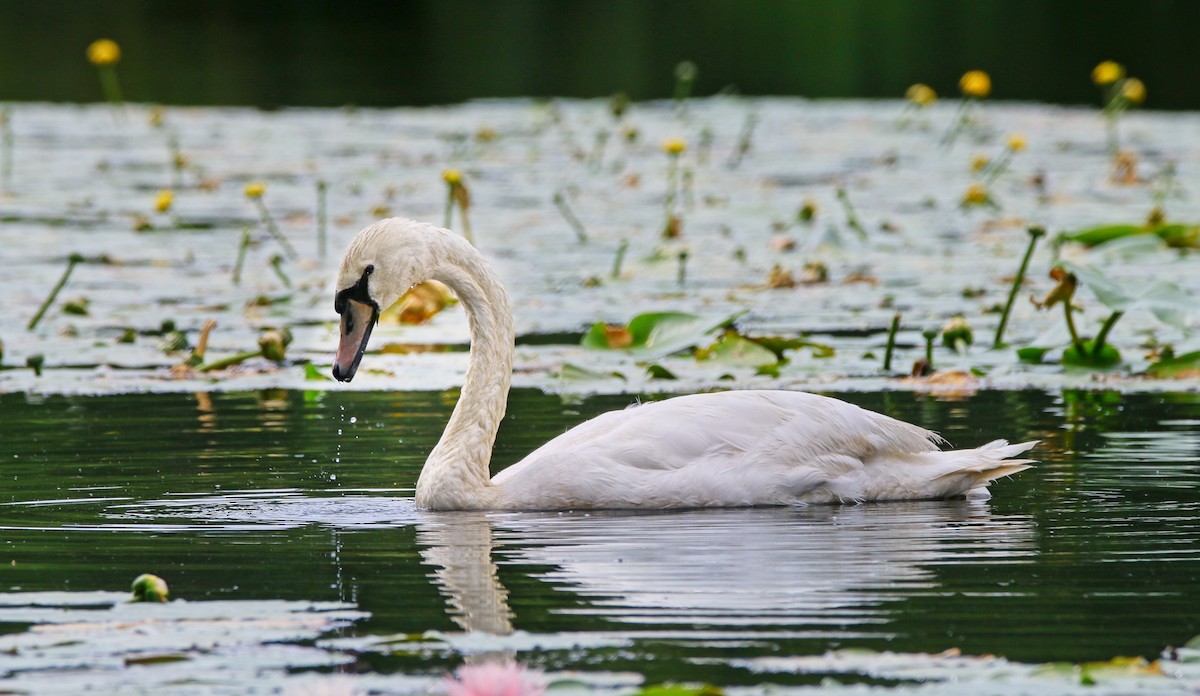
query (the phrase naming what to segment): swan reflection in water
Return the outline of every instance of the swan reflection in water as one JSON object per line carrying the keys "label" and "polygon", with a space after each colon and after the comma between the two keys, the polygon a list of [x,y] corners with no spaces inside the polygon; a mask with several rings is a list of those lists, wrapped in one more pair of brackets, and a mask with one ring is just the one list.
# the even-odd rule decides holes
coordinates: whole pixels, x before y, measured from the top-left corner
{"label": "swan reflection in water", "polygon": [[1033,521],[1025,515],[993,515],[986,502],[961,500],[781,509],[711,510],[665,513],[612,512],[570,513],[431,513],[420,516],[417,540],[453,618],[464,630],[501,634],[512,632],[514,617],[495,562],[551,568],[534,576],[585,601],[581,604],[560,601],[558,612],[590,615],[618,622],[646,625],[702,625],[726,627],[832,625],[843,628],[888,622],[883,604],[938,587],[935,565],[1031,561],[1035,553]]}
{"label": "swan reflection in water", "polygon": [[987,500],[920,501],[854,505],[649,512],[423,512],[409,498],[367,494],[315,498],[300,490],[239,492],[109,505],[109,514],[122,522],[103,524],[101,529],[142,528],[153,519],[155,529],[249,531],[318,525],[336,532],[414,526],[420,553],[455,622],[464,630],[501,635],[514,631],[514,615],[496,563],[537,568],[532,576],[565,595],[553,611],[645,626],[800,627],[845,633],[890,621],[885,604],[939,588],[936,566],[1031,561],[1036,553],[1034,523],[1028,515],[994,514]]}

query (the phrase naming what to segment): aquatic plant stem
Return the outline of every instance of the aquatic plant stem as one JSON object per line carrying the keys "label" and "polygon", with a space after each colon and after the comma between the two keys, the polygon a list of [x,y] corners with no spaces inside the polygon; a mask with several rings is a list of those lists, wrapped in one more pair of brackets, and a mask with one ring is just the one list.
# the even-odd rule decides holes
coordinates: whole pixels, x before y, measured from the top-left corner
{"label": "aquatic plant stem", "polygon": [[234,285],[240,284],[241,274],[245,258],[246,252],[250,242],[250,228],[245,228],[242,234],[242,238],[238,248],[237,258],[233,272],[232,281]]}
{"label": "aquatic plant stem", "polygon": [[114,64],[101,64],[97,66],[100,81],[107,100],[113,108],[118,119],[122,120],[124,116],[123,100],[118,77]]}
{"label": "aquatic plant stem", "polygon": [[323,180],[318,180],[316,185],[317,189],[317,229],[318,257],[323,260],[326,255],[327,204],[327,183]]}
{"label": "aquatic plant stem", "polygon": [[758,115],[752,112],[747,114],[745,119],[737,142],[737,146],[731,154],[728,165],[731,169],[738,167],[745,156],[751,150],[753,133],[758,122]]}
{"label": "aquatic plant stem", "polygon": [[0,108],[0,147],[2,151],[0,155],[0,191],[7,192],[11,191],[13,164],[13,154],[14,138],[11,126],[11,111],[8,106]]}
{"label": "aquatic plant stem", "polygon": [[1038,239],[1046,234],[1044,228],[1038,227],[1029,227],[1028,232],[1030,240],[1012,285],[998,325],[993,343],[993,349],[1000,349],[1003,345],[1003,336],[1013,304],[1021,286]]}
{"label": "aquatic plant stem", "polygon": [[1063,302],[1065,318],[1068,330],[1074,347],[1080,356],[1086,356],[1088,355],[1083,342],[1080,338],[1074,322],[1070,298],[1066,297]]}
{"label": "aquatic plant stem", "polygon": [[283,257],[277,254],[270,259],[270,263],[276,274],[280,279],[286,288],[291,288],[292,286],[289,278],[282,269]]}
{"label": "aquatic plant stem", "polygon": [[257,351],[247,351],[215,360],[212,362],[200,365],[196,369],[200,372],[206,372],[224,369],[241,363],[261,355],[261,350]]}
{"label": "aquatic plant stem", "polygon": [[938,334],[937,330],[933,329],[928,329],[922,332],[922,334],[926,341],[925,348],[925,357],[927,368],[930,373],[934,372],[933,353],[934,342]]}
{"label": "aquatic plant stem", "polygon": [[867,233],[857,218],[856,212],[844,188],[836,188],[836,195],[839,201],[842,205],[847,219],[847,226],[854,230],[862,240],[867,239]]}
{"label": "aquatic plant stem", "polygon": [[67,267],[57,283],[49,294],[27,326],[27,331],[33,331],[41,320],[48,309],[66,284],[75,266],[84,260],[83,256],[77,253],[72,253],[69,258]]}
{"label": "aquatic plant stem", "polygon": [[616,279],[620,277],[624,257],[627,251],[629,244],[628,239],[622,239],[620,244],[616,252],[613,265],[610,274],[611,279]]}
{"label": "aquatic plant stem", "polygon": [[678,254],[678,261],[677,282],[678,286],[683,287],[686,281],[686,266],[689,255],[688,250],[681,250]]}
{"label": "aquatic plant stem", "polygon": [[260,217],[270,233],[280,244],[288,256],[293,259],[298,258],[298,254],[284,236],[277,226],[264,203],[260,197],[254,197],[253,200],[260,213]]}
{"label": "aquatic plant stem", "polygon": [[891,371],[891,365],[895,344],[896,336],[899,328],[901,315],[897,312],[893,317],[888,333],[883,364],[883,369],[886,373]]}
{"label": "aquatic plant stem", "polygon": [[1099,359],[1109,333],[1115,324],[1123,315],[1124,311],[1118,310],[1111,314],[1102,326],[1100,331],[1093,343],[1092,350],[1092,359]]}
{"label": "aquatic plant stem", "polygon": [[560,191],[554,194],[553,201],[560,213],[572,228],[577,236],[579,243],[586,244],[589,240],[584,226],[570,207],[563,193]]}

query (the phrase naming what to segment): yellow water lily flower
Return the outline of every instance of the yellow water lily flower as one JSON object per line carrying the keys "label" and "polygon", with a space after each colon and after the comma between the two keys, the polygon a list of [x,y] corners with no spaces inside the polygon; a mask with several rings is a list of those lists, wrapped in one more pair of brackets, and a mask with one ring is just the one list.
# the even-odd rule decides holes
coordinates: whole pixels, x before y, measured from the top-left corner
{"label": "yellow water lily flower", "polygon": [[454,186],[461,184],[462,180],[462,176],[460,171],[456,169],[447,169],[443,171],[442,176],[443,180],[449,185]]}
{"label": "yellow water lily flower", "polygon": [[1027,139],[1023,133],[1013,133],[1008,136],[1007,147],[1014,152],[1019,152],[1023,150],[1027,147]]}
{"label": "yellow water lily flower", "polygon": [[985,155],[978,154],[973,156],[970,165],[971,170],[974,172],[980,172],[987,168],[992,161]]}
{"label": "yellow water lily flower", "polygon": [[89,61],[96,65],[109,65],[117,63],[120,60],[121,54],[119,46],[116,42],[109,39],[99,39],[90,44],[87,49],[87,56]]}
{"label": "yellow water lily flower", "polygon": [[964,205],[983,205],[990,202],[990,197],[987,190],[982,184],[976,183],[972,183],[968,188],[963,197],[962,201]]}
{"label": "yellow water lily flower", "polygon": [[1124,99],[1132,104],[1139,105],[1145,101],[1146,95],[1146,89],[1143,83],[1138,78],[1127,78],[1121,83],[1120,94]]}
{"label": "yellow water lily flower", "polygon": [[964,96],[979,98],[985,98],[990,94],[991,84],[990,77],[986,72],[979,70],[972,70],[964,74],[960,80],[959,86]]}
{"label": "yellow water lily flower", "polygon": [[259,181],[249,182],[245,187],[244,192],[247,197],[251,199],[257,199],[261,198],[265,191],[266,186],[265,182]]}
{"label": "yellow water lily flower", "polygon": [[916,83],[909,87],[905,94],[907,100],[918,106],[925,107],[934,103],[937,99],[937,94],[932,88],[925,84],[921,83]]}
{"label": "yellow water lily flower", "polygon": [[1092,72],[1092,79],[1095,84],[1101,86],[1109,85],[1116,82],[1124,77],[1124,67],[1120,64],[1113,61],[1104,61],[1095,66]]}
{"label": "yellow water lily flower", "polygon": [[664,141],[662,147],[663,151],[670,155],[678,155],[686,150],[686,143],[683,139],[677,138],[671,138]]}
{"label": "yellow water lily flower", "polygon": [[173,192],[169,189],[164,189],[157,192],[154,206],[156,211],[160,213],[165,213],[172,207],[173,201]]}

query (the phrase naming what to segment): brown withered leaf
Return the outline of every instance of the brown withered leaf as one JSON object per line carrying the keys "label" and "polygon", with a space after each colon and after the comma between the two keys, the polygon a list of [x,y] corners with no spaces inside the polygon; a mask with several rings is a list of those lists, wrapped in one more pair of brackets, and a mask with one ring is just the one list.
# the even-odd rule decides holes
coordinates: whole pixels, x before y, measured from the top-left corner
{"label": "brown withered leaf", "polygon": [[380,323],[413,324],[422,324],[456,301],[446,286],[438,281],[429,280],[418,284],[412,288],[395,303],[381,314]]}
{"label": "brown withered leaf", "polygon": [[1055,266],[1049,273],[1050,278],[1057,282],[1054,288],[1040,302],[1035,296],[1031,296],[1031,301],[1039,310],[1049,309],[1059,302],[1070,302],[1077,286],[1076,277],[1060,266]]}
{"label": "brown withered leaf", "polygon": [[618,349],[627,347],[631,345],[633,341],[633,337],[627,327],[618,325],[606,325],[604,328],[604,335],[606,340],[611,348]]}

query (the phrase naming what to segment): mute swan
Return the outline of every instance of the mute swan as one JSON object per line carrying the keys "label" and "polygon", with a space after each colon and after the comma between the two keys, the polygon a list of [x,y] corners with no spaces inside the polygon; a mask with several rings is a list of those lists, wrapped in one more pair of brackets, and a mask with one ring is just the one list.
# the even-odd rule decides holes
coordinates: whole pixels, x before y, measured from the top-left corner
{"label": "mute swan", "polygon": [[828,397],[798,392],[769,390],[735,391],[682,396],[603,414],[560,435],[492,478],[489,474],[491,452],[506,406],[514,354],[514,330],[508,297],[493,269],[470,243],[447,229],[396,217],[366,227],[350,242],[339,272],[334,307],[340,318],[340,340],[332,368],[336,380],[352,380],[379,315],[415,283],[434,278],[454,290],[467,314],[471,338],[470,361],[459,398],[443,434],[425,462],[416,486],[416,505],[434,510],[726,507],[945,498],[967,494],[986,496],[989,481],[1027,469],[1032,459],[1008,459],[1033,447],[1036,442],[1011,445],[1001,439],[972,450],[938,451],[942,439],[931,431]]}

